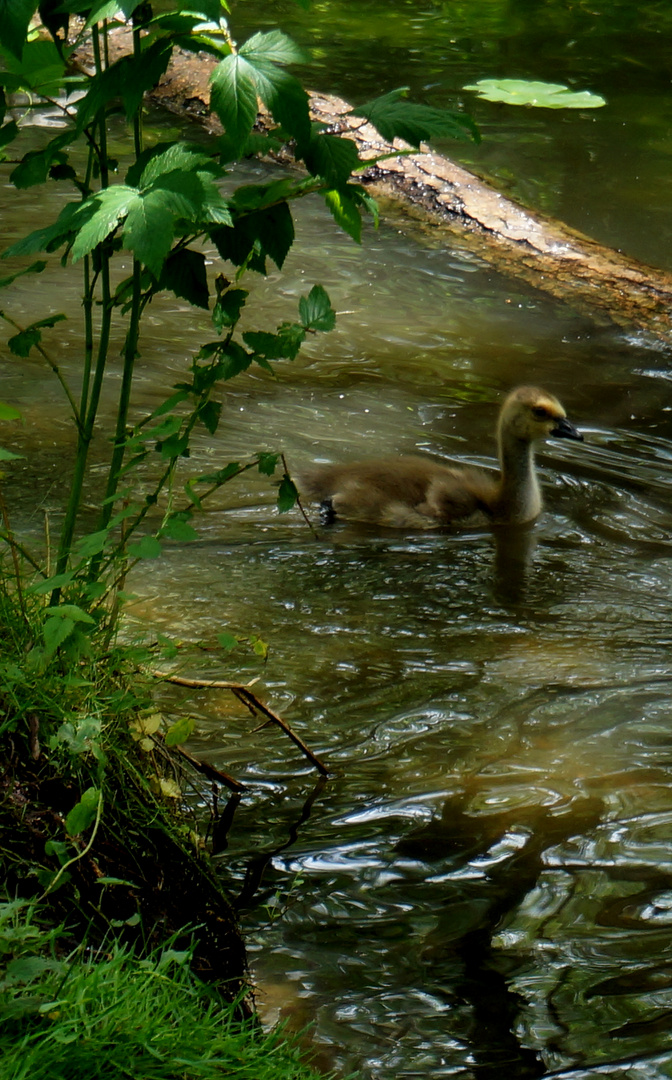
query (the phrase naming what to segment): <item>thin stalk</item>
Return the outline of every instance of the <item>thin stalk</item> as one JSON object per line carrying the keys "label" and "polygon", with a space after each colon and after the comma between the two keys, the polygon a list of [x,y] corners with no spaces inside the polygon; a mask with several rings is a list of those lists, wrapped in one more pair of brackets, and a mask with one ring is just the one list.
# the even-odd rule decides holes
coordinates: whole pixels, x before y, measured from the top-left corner
{"label": "thin stalk", "polygon": [[29,622],[26,610],[21,575],[21,569],[19,564],[17,548],[11,528],[6,504],[1,489],[0,492],[0,514],[4,526],[5,534],[5,538],[10,548],[12,558],[20,612],[26,625],[29,626]]}
{"label": "thin stalk", "polygon": [[[100,531],[106,529],[112,516],[114,496],[116,495],[121,474],[126,446],[128,417],[135,361],[137,353],[142,305],[141,276],[141,263],[134,258],[131,310],[124,351],[124,363],[121,386],[117,410],[117,420],[114,444],[108,472],[108,480],[98,527]],[[98,575],[102,558],[102,554],[92,558],[89,574],[89,580],[94,580]]]}
{"label": "thin stalk", "polygon": [[[103,246],[100,250],[101,316],[96,364],[93,380],[90,385],[90,361],[85,367],[81,400],[82,412],[78,429],[78,443],[74,469],[59,544],[56,568],[56,575],[64,573],[67,568],[79,510],[88,461],[88,456],[97,414],[109,346],[112,315],[110,276],[110,253]],[[86,346],[91,359],[93,354],[93,322],[92,318],[93,292],[97,275],[91,280],[88,258],[85,264],[85,289],[84,302],[87,340]],[[107,161],[107,141],[105,109],[102,109],[96,122],[98,133],[97,155],[100,167],[101,187],[107,187],[109,183],[109,171]],[[95,24],[92,29],[92,37],[96,74],[101,75],[103,68],[101,54],[99,29]],[[61,589],[57,588],[50,594],[50,606],[56,606],[60,599]]]}

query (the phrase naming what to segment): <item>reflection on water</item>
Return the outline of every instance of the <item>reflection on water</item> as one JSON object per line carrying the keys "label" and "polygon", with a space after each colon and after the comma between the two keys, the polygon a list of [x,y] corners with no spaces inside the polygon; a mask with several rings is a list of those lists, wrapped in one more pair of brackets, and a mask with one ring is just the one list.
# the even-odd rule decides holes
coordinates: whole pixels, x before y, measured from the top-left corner
{"label": "reflection on water", "polygon": [[[278,379],[247,373],[226,388],[224,422],[215,439],[199,438],[188,466],[194,473],[259,449],[284,449],[290,462],[413,450],[493,466],[493,428],[499,395],[516,383],[536,382],[558,394],[588,438],[581,447],[548,442],[539,456],[547,510],[532,530],[408,535],[345,525],[310,533],[298,514],[278,517],[266,478],[245,474],[204,517],[198,543],[173,547],[135,576],[131,619],[193,644],[186,674],[261,676],[257,690],[334,770],[325,785],[277,730],[252,731],[255,722],[228,697],[172,688],[165,707],[199,719],[191,750],[244,780],[250,791],[219,818],[215,839],[221,871],[239,898],[261,1005],[271,1019],[280,1011],[298,1028],[311,1019],[319,1061],[369,1078],[541,1076],[554,1069],[575,1077],[666,1075],[672,1002],[672,796],[670,781],[672,518],[672,390],[664,354],[642,341],[600,330],[452,252],[413,242],[388,224],[363,251],[339,236],[325,213],[310,207],[300,210],[300,246],[283,273],[252,284],[259,329],[293,316],[297,296],[320,280],[342,312],[335,334],[312,341],[294,365],[278,366]],[[2,365],[0,397],[20,405],[28,425],[14,439],[27,455],[9,477],[8,498],[26,529],[36,486],[57,515],[62,497],[58,482],[74,433],[50,398],[38,364],[32,359]],[[155,305],[140,364],[138,414],[154,407],[208,332],[206,322],[167,299]],[[226,664],[209,646],[220,631],[261,635],[271,646],[265,668],[235,654]],[[45,278],[43,298],[60,310],[69,298]],[[63,367],[75,376],[78,348],[64,339]],[[30,301],[19,282],[7,294],[7,305]]]}

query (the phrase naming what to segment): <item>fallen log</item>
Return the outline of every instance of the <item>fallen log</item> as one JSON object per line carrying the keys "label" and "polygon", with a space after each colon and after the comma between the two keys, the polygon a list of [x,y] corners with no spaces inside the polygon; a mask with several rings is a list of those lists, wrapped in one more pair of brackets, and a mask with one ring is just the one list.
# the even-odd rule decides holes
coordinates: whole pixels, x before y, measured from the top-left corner
{"label": "fallen log", "polygon": [[[342,99],[322,94],[311,94],[312,118],[355,141],[362,159],[373,159],[396,151],[404,152],[365,169],[357,177],[374,195],[403,204],[410,218],[430,226],[434,235],[445,235],[447,245],[457,243],[502,274],[513,276],[565,303],[597,322],[642,331],[663,342],[672,342],[672,274],[636,261],[536,212],[529,211],[494,190],[471,173],[434,151],[407,153],[411,149],[399,140],[392,145],[385,142],[371,125],[351,112],[351,107]],[[155,102],[180,115],[197,120],[213,133],[221,129],[218,118],[209,112],[209,77],[216,62],[211,56],[175,51],[168,70],[151,95]],[[121,30],[114,35],[119,52],[126,50]]]}

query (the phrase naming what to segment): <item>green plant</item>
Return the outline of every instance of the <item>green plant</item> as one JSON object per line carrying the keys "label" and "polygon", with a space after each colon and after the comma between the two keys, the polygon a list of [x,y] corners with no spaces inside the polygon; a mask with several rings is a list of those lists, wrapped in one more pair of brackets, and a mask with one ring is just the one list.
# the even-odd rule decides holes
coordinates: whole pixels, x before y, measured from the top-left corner
{"label": "green plant", "polygon": [[0,904],[0,1050],[4,1080],[22,1080],[38,1076],[61,1080],[77,1077],[159,1080],[211,1080],[232,1076],[254,1080],[310,1080],[318,1075],[301,1062],[297,1041],[285,1041],[280,1030],[265,1034],[254,1022],[242,1022],[236,1002],[228,1003],[195,977],[190,968],[191,952],[170,941],[142,958],[113,940],[94,950],[85,943],[73,948],[62,931],[40,921],[34,905],[16,901]]}
{"label": "green plant", "polygon": [[[52,0],[39,6],[43,29],[34,20],[36,5],[28,0],[0,0],[1,111],[0,150],[8,160],[21,135],[15,119],[7,119],[7,102],[27,95],[29,108],[46,102],[60,110],[66,126],[40,148],[12,159],[11,181],[20,190],[56,179],[71,183],[74,195],[54,221],[13,244],[5,253],[17,268],[0,282],[5,287],[22,275],[42,273],[48,260],[27,261],[39,253],[61,253],[61,264],[78,263],[82,269],[82,307],[86,342],[78,392],[68,385],[49,346],[49,333],[66,315],[48,315],[21,327],[4,308],[0,316],[13,330],[8,345],[19,358],[36,349],[52,369],[68,402],[78,446],[52,574],[16,542],[5,513],[0,533],[16,557],[27,558],[42,576],[31,588],[48,601],[39,658],[43,665],[64,650],[80,655],[93,632],[114,622],[118,608],[109,602],[110,591],[122,587],[130,560],[157,557],[163,538],[186,541],[196,536],[192,520],[208,496],[249,468],[272,476],[281,455],[265,453],[183,481],[182,498],[178,494],[178,468],[188,458],[191,434],[198,425],[214,435],[221,420],[221,385],[254,363],[269,371],[273,361],[294,359],[307,335],[332,329],[335,317],[326,292],[317,284],[299,302],[298,318],[269,330],[238,332],[248,295],[240,280],[249,271],[265,274],[269,258],[280,269],[294,240],[291,206],[297,199],[320,193],[341,226],[359,242],[362,212],[376,213],[374,202],[353,176],[362,165],[353,142],[311,123],[308,95],[287,67],[303,58],[299,49],[279,29],[255,34],[238,47],[232,39],[224,0],[178,0],[157,10],[141,0]],[[202,345],[183,380],[171,388],[162,404],[138,423],[130,424],[134,367],[139,354],[143,314],[154,296],[164,289],[211,313],[216,337]],[[206,146],[183,142],[147,144],[143,134],[143,97],[165,71],[175,47],[212,54],[219,60],[212,76],[212,105],[225,132]],[[78,537],[83,487],[106,380],[112,328],[119,322],[124,328],[123,369],[113,441],[97,528]],[[399,134],[415,145],[435,134],[468,137],[474,129],[467,117],[407,103],[399,90],[357,110],[389,138]],[[307,172],[222,192],[220,181],[239,157],[280,147],[291,153]],[[120,181],[108,149],[108,123],[121,110],[128,124],[133,160]],[[111,61],[109,37],[117,25],[129,22],[132,28],[131,51]],[[92,44],[93,74],[73,73],[67,60],[87,37]],[[149,488],[139,498],[131,478],[150,457],[157,465]],[[203,245],[216,250],[232,279],[218,271],[209,282]],[[131,274],[114,286],[112,269],[122,252],[132,256]],[[285,470],[279,489],[279,509],[291,507],[296,492]],[[273,118],[268,135],[253,130],[260,100]],[[63,40],[70,21],[71,45]],[[14,416],[6,406],[0,419]]]}

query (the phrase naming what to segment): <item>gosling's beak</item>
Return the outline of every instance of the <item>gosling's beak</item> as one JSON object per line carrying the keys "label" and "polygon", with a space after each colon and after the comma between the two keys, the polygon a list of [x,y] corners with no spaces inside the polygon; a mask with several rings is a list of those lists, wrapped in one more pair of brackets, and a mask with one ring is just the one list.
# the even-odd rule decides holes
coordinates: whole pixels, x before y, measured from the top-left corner
{"label": "gosling's beak", "polygon": [[584,437],[570,421],[563,417],[557,419],[554,428],[550,431],[551,436],[562,438],[567,438],[578,441],[584,441]]}

